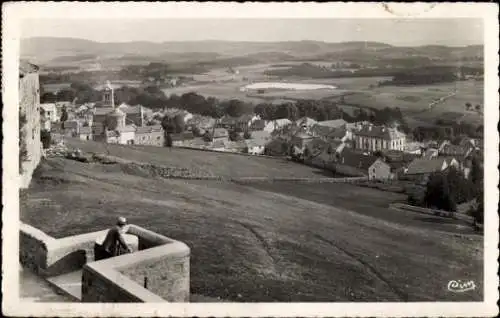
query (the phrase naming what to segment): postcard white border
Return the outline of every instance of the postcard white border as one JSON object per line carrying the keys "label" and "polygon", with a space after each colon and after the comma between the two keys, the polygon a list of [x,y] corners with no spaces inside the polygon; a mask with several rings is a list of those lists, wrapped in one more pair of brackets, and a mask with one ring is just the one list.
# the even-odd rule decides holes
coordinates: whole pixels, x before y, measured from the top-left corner
{"label": "postcard white border", "polygon": [[[498,139],[497,124],[499,119],[498,78],[497,74],[498,60],[498,5],[493,3],[436,3],[432,6],[428,3],[395,4],[389,2],[389,11],[380,3],[195,3],[172,2],[168,3],[153,3],[27,2],[12,2],[3,4],[2,46],[3,54],[2,64],[3,114],[3,193],[2,234],[3,272],[2,289],[4,314],[8,316],[36,316],[135,317],[161,316],[192,317],[224,316],[229,317],[298,317],[377,316],[404,317],[413,316],[445,316],[449,317],[490,316],[498,314],[497,300],[498,296],[498,248],[498,217],[497,213],[498,193]],[[18,255],[19,237],[19,218],[17,140],[17,106],[18,86],[17,82],[20,20],[31,18],[69,18],[77,19],[100,18],[110,19],[131,18],[381,18],[411,18],[417,19],[440,18],[482,18],[484,22],[485,40],[485,186],[485,205],[488,212],[485,217],[484,258],[485,300],[481,302],[364,303],[224,303],[149,304],[19,303]]]}

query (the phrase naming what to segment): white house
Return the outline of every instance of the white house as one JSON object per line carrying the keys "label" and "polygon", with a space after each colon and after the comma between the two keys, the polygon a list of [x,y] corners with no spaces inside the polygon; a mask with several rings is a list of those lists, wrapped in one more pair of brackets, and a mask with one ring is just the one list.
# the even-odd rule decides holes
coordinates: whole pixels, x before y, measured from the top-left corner
{"label": "white house", "polygon": [[268,132],[271,133],[278,129],[279,129],[291,124],[292,122],[288,119],[284,118],[282,119],[278,119],[267,123],[263,130]]}
{"label": "white house", "polygon": [[45,117],[51,122],[58,122],[59,120],[57,109],[55,103],[42,103],[44,104],[40,104],[40,106],[45,112]]}

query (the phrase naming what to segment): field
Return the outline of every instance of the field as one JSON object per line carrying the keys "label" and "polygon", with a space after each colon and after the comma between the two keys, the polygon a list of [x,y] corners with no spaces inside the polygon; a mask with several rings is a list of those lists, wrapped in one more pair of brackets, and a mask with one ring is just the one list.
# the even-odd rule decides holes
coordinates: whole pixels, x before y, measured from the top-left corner
{"label": "field", "polygon": [[[111,225],[118,215],[124,215],[131,222],[187,243],[191,249],[191,293],[235,301],[464,301],[481,300],[483,296],[483,242],[480,236],[455,234],[447,230],[452,227],[404,214],[413,220],[407,223],[389,220],[395,212],[385,208],[390,201],[402,198],[398,195],[367,188],[355,188],[339,185],[299,187],[295,184],[284,184],[270,188],[258,185],[254,187],[211,181],[189,181],[160,179],[149,176],[127,174],[112,165],[87,164],[63,159],[51,159],[42,163],[21,206],[21,221],[35,226],[55,237],[59,237],[103,229]],[[449,293],[445,287],[452,279],[474,280],[478,289],[464,293]],[[228,166],[222,158],[218,165]]]}
{"label": "field", "polygon": [[325,177],[325,172],[320,169],[315,168],[282,159],[269,158],[265,157],[253,157],[235,154],[211,152],[177,148],[170,148],[146,146],[129,146],[86,141],[82,141],[75,139],[66,139],[66,143],[72,147],[76,147],[85,152],[103,153],[107,153],[114,156],[137,162],[146,162],[157,165],[182,168],[192,168],[210,175],[216,176],[233,177],[291,177],[312,178]]}

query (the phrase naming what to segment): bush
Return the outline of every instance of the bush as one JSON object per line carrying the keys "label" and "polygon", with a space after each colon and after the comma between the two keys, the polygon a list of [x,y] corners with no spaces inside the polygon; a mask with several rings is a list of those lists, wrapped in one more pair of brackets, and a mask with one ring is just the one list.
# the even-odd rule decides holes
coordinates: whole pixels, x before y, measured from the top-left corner
{"label": "bush", "polygon": [[249,131],[245,131],[244,136],[243,134],[244,139],[250,139],[252,137],[250,132]]}
{"label": "bush", "polygon": [[43,147],[43,149],[47,149],[50,147],[51,143],[51,135],[50,131],[43,129],[45,130],[41,130],[40,135],[41,140]]}

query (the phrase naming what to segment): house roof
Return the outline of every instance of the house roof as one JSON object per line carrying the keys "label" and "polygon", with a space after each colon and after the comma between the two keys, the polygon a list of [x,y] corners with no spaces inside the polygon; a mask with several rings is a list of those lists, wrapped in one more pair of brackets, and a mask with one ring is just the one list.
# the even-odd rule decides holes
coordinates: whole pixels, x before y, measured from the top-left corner
{"label": "house roof", "polygon": [[308,127],[313,125],[317,123],[317,121],[311,118],[307,117],[303,117],[299,119],[295,122],[298,126],[304,126],[302,125],[308,126]]}
{"label": "house roof", "polygon": [[256,120],[252,122],[251,127],[251,128],[256,129],[263,129],[266,125],[266,124],[265,120],[259,119],[261,120]]}
{"label": "house roof", "polygon": [[111,107],[100,107],[98,108],[94,108],[94,115],[105,115],[113,111],[114,109]]}
{"label": "house roof", "polygon": [[410,162],[419,157],[419,155],[415,154],[407,153],[399,150],[389,149],[385,149],[380,151],[382,152],[382,153],[387,160],[387,161],[394,162]]}
{"label": "house roof", "polygon": [[194,139],[194,135],[190,132],[182,132],[184,133],[179,133],[171,134],[171,137],[173,141],[177,141],[190,140]]}
{"label": "house roof", "polygon": [[404,137],[405,135],[404,133],[400,132],[396,129],[390,128],[384,126],[364,125],[360,130],[355,132],[355,134],[361,136],[379,138],[387,140],[392,140]]}
{"label": "house roof", "polygon": [[441,171],[443,165],[446,160],[445,158],[437,158],[431,159],[417,158],[411,162],[408,166],[407,174],[421,174],[432,173]]}
{"label": "house roof", "polygon": [[91,134],[92,132],[92,131],[91,127],[87,126],[83,126],[85,127],[81,127],[79,131],[80,134]]}
{"label": "house roof", "polygon": [[340,139],[346,136],[347,131],[345,127],[340,127],[342,128],[334,129],[327,134],[328,139],[329,138],[336,139]]}
{"label": "house roof", "polygon": [[41,107],[45,110],[48,111],[55,110],[56,108],[56,104],[54,103],[41,103],[40,106]]}
{"label": "house roof", "polygon": [[468,150],[467,148],[460,146],[450,144],[446,144],[441,151],[441,153],[448,155],[453,155],[464,156],[467,154]]}
{"label": "house roof", "polygon": [[141,108],[144,113],[144,107],[139,105],[137,106],[129,106],[121,108],[120,110],[127,114],[134,114],[141,113]]}
{"label": "house roof", "polygon": [[136,126],[134,125],[127,125],[123,127],[119,127],[117,130],[120,132],[135,132],[136,130]]}
{"label": "house roof", "polygon": [[339,128],[347,124],[347,123],[345,120],[341,119],[334,119],[336,120],[321,121],[317,122],[317,125],[325,127],[334,128]]}
{"label": "house roof", "polygon": [[379,158],[375,156],[369,155],[365,155],[361,153],[354,152],[347,149],[344,149],[340,155],[340,162],[345,165],[346,165],[363,170],[368,170]]}
{"label": "house roof", "polygon": [[160,125],[154,125],[152,126],[147,126],[137,127],[136,130],[136,134],[145,134],[155,132],[162,132],[163,130],[162,126]]}
{"label": "house roof", "polygon": [[213,133],[213,137],[216,138],[227,137],[229,134],[227,130],[228,129],[222,128],[215,128]]}
{"label": "house roof", "polygon": [[298,132],[293,136],[294,138],[305,139],[310,139],[314,137],[306,133],[300,131]]}

